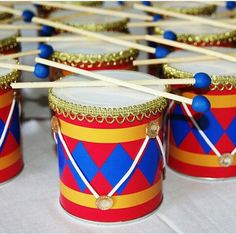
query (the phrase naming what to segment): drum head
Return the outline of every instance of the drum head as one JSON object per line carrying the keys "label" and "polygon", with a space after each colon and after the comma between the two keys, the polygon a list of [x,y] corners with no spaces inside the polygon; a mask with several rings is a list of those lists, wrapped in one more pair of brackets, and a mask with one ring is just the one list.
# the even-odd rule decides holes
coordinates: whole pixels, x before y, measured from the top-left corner
{"label": "drum head", "polygon": [[[95,14],[81,13],[80,13],[77,11],[61,10],[59,10],[54,12],[50,15],[50,19],[54,19],[57,20],[62,21],[65,23],[80,25],[85,25],[83,26],[94,24],[109,24],[113,22],[118,22],[122,20],[122,18],[121,17],[111,16],[107,16]],[[73,17],[73,15],[76,15],[76,17]]]}
{"label": "drum head", "polygon": [[17,30],[0,30],[0,40],[6,39],[13,36],[17,34]]}
{"label": "drum head", "polygon": [[[6,78],[4,77],[13,71],[12,69],[4,68],[0,68],[0,81],[1,81]],[[5,59],[7,60],[3,60],[0,62],[5,63],[16,64],[16,60],[12,59]],[[0,55],[1,56],[2,56],[4,55]]]}
{"label": "drum head", "polygon": [[[54,50],[59,52],[71,54],[94,55],[101,55],[114,53],[121,52],[127,50],[127,47],[116,45],[99,40],[88,39],[86,40],[70,42],[51,42],[49,43],[53,46]],[[104,32],[103,34],[110,36],[116,37],[118,35],[123,35],[122,33],[114,32]],[[78,37],[78,35],[68,33],[64,33],[59,36],[72,37]]]}
{"label": "drum head", "polygon": [[[220,59],[215,60],[202,61],[192,62],[174,63],[170,63],[169,66],[178,70],[192,73],[194,74],[198,72],[204,72],[212,76],[236,76],[235,63],[228,61]],[[201,54],[191,52],[187,51],[177,51],[172,53],[167,57],[174,57],[201,56]],[[235,53],[236,55],[236,49],[230,48],[211,47],[207,49],[218,51],[226,54],[229,53]]]}
{"label": "drum head", "polygon": [[[149,94],[145,93],[131,89],[119,86],[104,86],[102,87],[88,87],[66,88],[67,89],[60,88],[52,89],[52,94],[58,98],[66,102],[80,105],[97,107],[110,108],[119,108],[137,105],[146,103],[158,98],[159,97]],[[95,73],[97,73],[112,77],[121,80],[125,81],[134,80],[144,80],[157,79],[150,75],[144,73],[131,71],[113,71],[100,71]],[[63,81],[91,81],[95,79],[93,79],[75,75],[71,75],[64,78]],[[157,90],[163,91],[166,89],[162,86],[147,86],[150,88]]]}

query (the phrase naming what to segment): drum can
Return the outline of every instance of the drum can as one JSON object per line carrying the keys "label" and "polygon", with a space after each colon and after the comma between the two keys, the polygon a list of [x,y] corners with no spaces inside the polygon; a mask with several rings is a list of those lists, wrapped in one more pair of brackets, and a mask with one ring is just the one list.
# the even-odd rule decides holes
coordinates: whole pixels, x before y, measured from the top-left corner
{"label": "drum can", "polygon": [[[165,99],[158,97],[153,99],[152,95],[146,94],[145,98],[140,92],[117,86],[113,87],[90,87],[63,89],[50,89],[49,94],[49,104],[55,115],[52,120],[52,128],[56,134],[59,163],[60,185],[60,203],[65,210],[74,216],[87,220],[99,222],[119,222],[133,220],[148,215],[159,207],[162,200],[162,183],[163,161],[161,153],[162,130],[161,125],[163,111],[167,103]],[[99,74],[109,75],[118,79],[155,79],[149,75],[132,71],[98,71]],[[69,74],[63,81],[74,81],[79,77]],[[83,80],[89,80],[79,76]]]}
{"label": "drum can", "polygon": [[[196,72],[200,71],[208,73],[212,79],[212,84],[209,90],[198,91],[190,87],[181,87],[172,90],[181,94],[186,97],[192,98],[198,94],[204,94],[209,100],[211,104],[211,110],[203,114],[195,113],[191,108],[179,103],[171,104],[169,108],[169,122],[168,126],[169,130],[168,145],[168,165],[176,171],[186,175],[203,178],[218,179],[231,178],[236,176],[236,161],[235,157],[236,149],[236,140],[235,136],[236,128],[236,85],[235,81],[236,76],[234,63],[218,59],[209,61],[164,64],[164,76],[167,78],[187,78],[192,77]],[[197,54],[185,51],[179,51],[173,53],[172,57],[181,56],[193,56]],[[213,48],[223,53],[228,53],[236,51],[235,49],[221,48]]]}
{"label": "drum can", "polygon": [[[23,166],[23,162],[20,143],[20,137],[19,114],[17,96],[15,92],[10,88],[10,83],[19,80],[22,72],[15,70],[11,71],[8,69],[2,69],[1,67],[0,74],[0,183],[5,182],[18,174],[22,170]],[[11,62],[13,63],[16,61],[12,60]]]}

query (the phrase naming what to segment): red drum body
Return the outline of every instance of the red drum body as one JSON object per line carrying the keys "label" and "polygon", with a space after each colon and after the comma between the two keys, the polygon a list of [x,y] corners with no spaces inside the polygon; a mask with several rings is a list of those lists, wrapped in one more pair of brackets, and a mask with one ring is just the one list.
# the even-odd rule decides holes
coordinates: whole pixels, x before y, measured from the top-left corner
{"label": "red drum body", "polygon": [[0,139],[0,183],[5,182],[17,175],[21,171],[23,167],[23,162],[20,143],[20,134],[19,113],[17,100],[13,90],[9,86],[10,83],[19,79],[21,75],[19,71],[14,71],[10,73],[5,72],[9,69],[1,69],[1,73],[0,82]]}
{"label": "red drum body", "polygon": [[[164,65],[164,73],[166,78],[183,78],[192,77],[197,70],[208,73],[212,78],[212,84],[211,88],[200,93],[190,88],[185,88],[173,89],[174,92],[182,93],[183,96],[192,98],[198,94],[204,94],[209,100],[211,104],[211,110],[205,114],[194,113],[192,109],[182,104],[171,104],[169,108],[168,141],[168,165],[176,171],[186,175],[203,178],[218,179],[231,178],[236,176],[236,162],[235,158],[236,148],[236,140],[235,136],[236,128],[236,84],[234,64],[223,60],[214,60],[210,61],[195,62],[182,64],[169,64]],[[193,55],[193,53],[182,51],[173,54],[183,56]],[[233,49],[227,49],[219,48],[218,50],[227,53],[234,51]]]}
{"label": "red drum body", "polygon": [[[97,222],[120,222],[132,220],[146,216],[158,208],[162,200],[162,183],[163,159],[157,138],[162,141],[162,131],[161,127],[162,111],[165,107],[167,101],[162,98],[151,100],[151,95],[145,98],[145,101],[138,101],[140,93],[131,91],[120,87],[91,87],[84,89],[71,89],[70,93],[62,93],[60,89],[50,91],[49,96],[50,106],[55,113],[52,123],[57,138],[60,178],[60,203],[67,212],[79,218]],[[140,79],[140,77],[151,79],[148,75],[136,72],[120,71],[102,71],[101,74],[112,75],[116,78],[131,78]],[[71,75],[64,78],[64,80],[75,80],[76,76]],[[129,104],[123,105],[129,96]],[[81,99],[85,92],[86,96]],[[131,104],[135,102],[135,107]]]}

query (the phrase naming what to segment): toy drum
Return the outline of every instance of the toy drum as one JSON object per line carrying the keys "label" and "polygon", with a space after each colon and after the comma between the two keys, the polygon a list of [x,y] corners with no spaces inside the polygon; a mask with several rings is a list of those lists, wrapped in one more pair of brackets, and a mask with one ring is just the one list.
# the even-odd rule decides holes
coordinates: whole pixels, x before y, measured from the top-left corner
{"label": "toy drum", "polygon": [[[138,57],[139,51],[135,49],[111,44],[98,40],[89,39],[85,39],[85,40],[67,43],[65,42],[58,42],[50,43],[53,47],[55,52],[52,55],[50,59],[57,62],[66,64],[83,69],[90,70],[108,70],[112,69],[127,70],[134,70],[133,61]],[[55,80],[61,77],[69,74],[67,71],[51,68],[50,80]],[[125,35],[125,34],[111,32],[107,32],[106,35],[110,35],[114,37]],[[69,34],[62,34],[66,36],[72,37],[75,35]]]}
{"label": "toy drum", "polygon": [[[211,110],[204,114],[196,114],[190,108],[183,104],[172,104],[168,107],[170,111],[169,115],[168,160],[168,165],[176,171],[186,175],[203,178],[220,179],[234,177],[236,176],[236,98],[236,77],[235,64],[224,60],[217,59],[208,61],[164,64],[164,74],[166,78],[188,78],[193,76],[193,74],[199,71],[207,73],[212,76],[212,84],[209,90],[202,91],[211,103]],[[182,93],[183,96],[190,97],[200,93],[190,88],[180,88],[176,91]],[[172,56],[193,56],[197,54],[185,51],[179,51],[169,55]],[[222,48],[214,48],[224,53],[236,52],[236,49]]]}
{"label": "toy drum", "polygon": [[[49,6],[37,5],[36,4],[38,15],[41,17],[48,17],[52,12],[57,10],[58,9]],[[102,6],[103,2],[101,1],[78,1],[74,2],[67,1],[63,3],[66,3],[78,5],[85,6],[90,6],[94,7],[98,6]]]}
{"label": "toy drum", "polygon": [[167,26],[157,27],[156,26],[154,30],[156,34],[161,35],[167,30],[173,31],[176,35],[177,37],[177,41],[180,42],[190,44],[197,46],[206,47],[204,46],[227,47],[235,47],[236,45],[236,30],[232,30],[221,28],[214,27],[207,25],[202,25],[198,23],[188,22],[182,25],[178,23],[178,20],[174,21],[176,25],[170,24],[168,26],[168,21],[169,21],[173,22],[172,18],[171,20],[166,20]]}
{"label": "toy drum", "polygon": [[151,4],[155,7],[161,7],[161,8],[177,12],[184,14],[195,15],[209,15],[213,14],[216,10],[216,5],[212,4],[207,4],[202,2],[198,2],[180,1],[157,1],[159,2],[154,2]]}
{"label": "toy drum", "polygon": [[[151,95],[116,86],[107,87],[90,87],[63,89],[53,89],[49,91],[49,104],[55,115],[52,120],[52,128],[56,134],[59,163],[60,181],[60,202],[63,208],[72,215],[82,219],[99,222],[120,222],[140,218],[149,214],[158,208],[162,200],[162,183],[163,161],[161,150],[162,146],[162,131],[161,127],[162,113],[167,103],[165,99],[160,97],[155,98]],[[132,71],[96,71],[100,74],[108,75],[121,80],[155,79],[151,75]],[[62,81],[75,81],[79,76],[69,75]],[[80,80],[92,80],[79,77]],[[159,86],[155,89],[165,89]]]}
{"label": "toy drum", "polygon": [[3,54],[9,54],[19,52],[21,48],[20,49],[20,45],[16,40],[16,39],[19,35],[19,32],[16,30],[0,30],[0,53]]}
{"label": "toy drum", "polygon": [[54,21],[62,22],[62,23],[82,29],[95,32],[102,32],[106,31],[119,32],[123,32],[127,33],[128,31],[127,22],[128,24],[129,19],[115,16],[106,16],[93,14],[69,11],[70,10],[59,10],[57,11],[52,13],[49,18],[50,19]]}
{"label": "toy drum", "polygon": [[[22,170],[23,166],[23,162],[20,143],[20,135],[19,118],[19,114],[17,100],[17,96],[14,92],[10,87],[10,83],[19,80],[21,75],[20,71],[5,69],[1,68],[0,71],[0,183],[4,182],[12,178],[18,174]],[[15,63],[15,60],[7,60],[7,62]]]}

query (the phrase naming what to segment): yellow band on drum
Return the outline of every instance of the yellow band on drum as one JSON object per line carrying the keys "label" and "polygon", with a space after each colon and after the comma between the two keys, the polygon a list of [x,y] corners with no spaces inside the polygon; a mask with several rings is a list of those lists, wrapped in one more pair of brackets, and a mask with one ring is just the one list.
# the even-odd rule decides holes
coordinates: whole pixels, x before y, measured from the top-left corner
{"label": "yellow band on drum", "polygon": [[[126,195],[114,196],[112,196],[113,204],[112,208],[110,209],[119,209],[132,207],[140,205],[145,203],[151,200],[157,196],[161,191],[162,187],[162,180],[159,180],[158,182],[151,187],[145,190],[139,192]],[[68,200],[78,205],[87,207],[92,208],[97,208],[96,205],[96,198],[92,195],[79,192],[68,187],[61,181],[60,184],[60,190],[62,195]]]}
{"label": "yellow band on drum", "polygon": [[13,91],[11,91],[13,90],[9,91],[6,93],[2,95],[0,95],[0,108],[3,108],[10,105],[12,103],[13,97]]}
{"label": "yellow band on drum", "polygon": [[9,154],[2,157],[0,157],[0,170],[2,170],[9,167],[18,161],[21,157],[21,149],[19,146],[16,150]]}
{"label": "yellow band on drum", "polygon": [[[143,139],[146,137],[146,130],[147,124],[143,124],[138,126],[133,127],[110,129],[105,129],[91,128],[83,127],[71,124],[62,120],[60,120],[60,125],[62,134],[67,136],[78,140],[83,141],[98,143],[119,143],[133,141]],[[158,122],[160,125],[160,118],[159,117]]]}
{"label": "yellow band on drum", "polygon": [[[236,95],[205,95],[203,96],[207,97],[211,104],[211,107],[214,108],[232,108],[236,107]],[[192,98],[197,95],[189,92],[183,92],[183,96],[190,98]]]}
{"label": "yellow band on drum", "polygon": [[[202,154],[193,153],[179,149],[172,145],[170,145],[170,157],[175,158],[175,159],[184,163],[198,166],[213,167],[221,167],[219,163],[219,160],[217,156],[216,155],[212,155]],[[232,165],[236,165],[236,160],[233,160],[233,161]]]}

